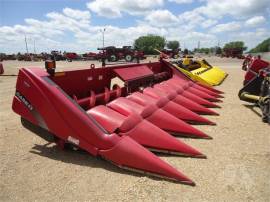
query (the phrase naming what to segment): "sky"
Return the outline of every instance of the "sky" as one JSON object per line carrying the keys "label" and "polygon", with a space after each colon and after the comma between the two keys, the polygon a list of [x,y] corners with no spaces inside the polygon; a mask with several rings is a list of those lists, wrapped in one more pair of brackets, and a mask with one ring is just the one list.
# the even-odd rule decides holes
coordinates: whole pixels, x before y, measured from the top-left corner
{"label": "sky", "polygon": [[69,51],[81,53],[92,51],[97,51],[97,47],[102,47],[102,30],[104,30],[105,46],[115,46],[132,45],[135,39],[141,36],[149,34],[159,35],[165,37],[167,41],[172,40],[176,40],[180,42],[181,48],[194,49],[200,42],[200,47],[211,47],[219,45],[222,46],[227,42],[239,40],[244,41],[248,49],[252,48],[262,41],[270,36],[270,0],[225,0],[221,1],[215,0],[91,0],[0,0],[0,52],[9,53],[26,52],[25,39],[27,41],[29,52],[34,52],[34,43],[36,52],[49,52],[52,50]]}

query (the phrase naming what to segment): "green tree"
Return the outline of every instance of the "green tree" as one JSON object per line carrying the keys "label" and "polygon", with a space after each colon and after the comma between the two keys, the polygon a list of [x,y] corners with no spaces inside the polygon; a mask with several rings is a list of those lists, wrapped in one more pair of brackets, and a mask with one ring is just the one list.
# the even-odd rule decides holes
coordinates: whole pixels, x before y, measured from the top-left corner
{"label": "green tree", "polygon": [[235,42],[230,42],[226,44],[225,44],[223,49],[241,49],[243,51],[247,49],[247,47],[245,47],[245,45],[243,41],[233,41]]}
{"label": "green tree", "polygon": [[202,48],[202,53],[209,54],[210,50],[210,48]]}
{"label": "green tree", "polygon": [[167,47],[168,48],[174,50],[175,50],[179,49],[180,45],[178,41],[168,41],[166,45]]}
{"label": "green tree", "polygon": [[216,47],[211,47],[209,50],[210,53],[215,53],[216,49]]}
{"label": "green tree", "polygon": [[157,49],[160,50],[164,49],[166,43],[165,38],[157,35],[148,35],[146,36],[142,36],[135,40],[134,45],[135,49],[138,50],[144,51],[145,54],[159,54],[153,49]]}
{"label": "green tree", "polygon": [[196,47],[196,52],[201,53],[207,54],[211,51],[210,50],[209,48],[203,48],[197,49]]}
{"label": "green tree", "polygon": [[196,48],[195,47],[194,52],[207,54],[212,53],[221,54],[222,53],[222,49],[219,47],[213,47],[209,48],[199,48],[201,49]]}
{"label": "green tree", "polygon": [[270,38],[269,38],[265,40],[259,44],[254,48],[249,51],[251,53],[265,52],[269,52],[270,50]]}

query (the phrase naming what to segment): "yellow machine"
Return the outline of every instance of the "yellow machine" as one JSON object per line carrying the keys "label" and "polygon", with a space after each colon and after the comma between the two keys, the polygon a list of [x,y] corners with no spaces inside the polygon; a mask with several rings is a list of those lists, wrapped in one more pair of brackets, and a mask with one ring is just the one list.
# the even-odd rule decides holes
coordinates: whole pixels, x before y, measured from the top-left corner
{"label": "yellow machine", "polygon": [[201,83],[210,85],[212,86],[221,84],[224,79],[226,78],[227,74],[227,73],[218,67],[214,66],[211,66],[207,61],[203,60],[193,60],[189,57],[185,57],[184,59],[183,57],[182,65],[178,64],[177,65],[179,70],[181,71],[193,79]]}
{"label": "yellow machine", "polygon": [[[205,60],[193,60],[193,56],[185,56],[182,60],[171,64],[175,65],[173,66],[193,80],[207,86],[213,86],[221,84],[228,74],[220,68],[216,66],[212,66]],[[164,58],[168,58],[168,56],[162,52],[156,49],[154,49],[162,55],[160,56]]]}
{"label": "yellow machine", "polygon": [[220,68],[216,66],[212,66],[209,64],[204,60],[196,60],[196,62],[200,64],[201,67],[191,71],[191,73],[196,75],[203,79],[211,85],[217,85],[221,84],[223,80],[227,77],[228,74]]}
{"label": "yellow machine", "polygon": [[190,78],[194,81],[196,81],[204,85],[209,86],[213,86],[210,84],[208,84],[210,83],[206,81],[197,75],[192,73],[189,71],[183,68],[182,68],[179,66],[175,64],[172,65],[184,74]]}

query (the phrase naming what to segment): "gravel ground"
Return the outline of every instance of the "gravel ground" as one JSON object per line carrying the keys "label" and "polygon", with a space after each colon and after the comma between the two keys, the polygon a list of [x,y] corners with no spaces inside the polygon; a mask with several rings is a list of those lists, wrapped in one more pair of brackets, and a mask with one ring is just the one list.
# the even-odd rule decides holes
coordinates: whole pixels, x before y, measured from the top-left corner
{"label": "gravel ground", "polygon": [[[241,69],[241,60],[212,57],[208,59],[211,64],[221,67],[230,74],[222,85],[217,88],[227,93],[221,104],[222,108],[217,110],[221,116],[211,116],[207,117],[218,124],[217,126],[195,126],[215,138],[211,140],[181,139],[208,155],[208,159],[196,159],[171,156],[159,156],[184,173],[196,182],[197,186],[192,187],[153,178],[121,170],[107,162],[84,153],[72,151],[61,151],[53,144],[48,145],[44,140],[33,134],[21,126],[19,116],[12,112],[11,104],[15,89],[16,77],[0,77],[0,197],[0,201],[115,201],[226,201],[270,201],[270,152],[269,125],[262,123],[261,119],[258,114],[259,110],[252,110],[249,105],[239,100],[237,96],[238,91],[241,87],[244,74]],[[43,66],[42,62],[28,62],[6,61],[3,64],[5,68],[6,74],[16,74],[20,66]],[[60,62],[56,64],[61,69],[70,69],[76,67],[90,67],[90,62]]]}

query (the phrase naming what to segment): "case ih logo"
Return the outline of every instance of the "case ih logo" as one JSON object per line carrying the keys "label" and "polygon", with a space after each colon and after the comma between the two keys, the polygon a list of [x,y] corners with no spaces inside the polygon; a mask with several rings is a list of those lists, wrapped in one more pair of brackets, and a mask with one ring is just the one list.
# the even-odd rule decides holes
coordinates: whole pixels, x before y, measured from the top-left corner
{"label": "case ih logo", "polygon": [[24,106],[28,106],[27,107],[31,112],[33,109],[33,107],[30,103],[20,92],[16,91],[15,96],[16,94],[16,98],[17,97],[26,105]]}

